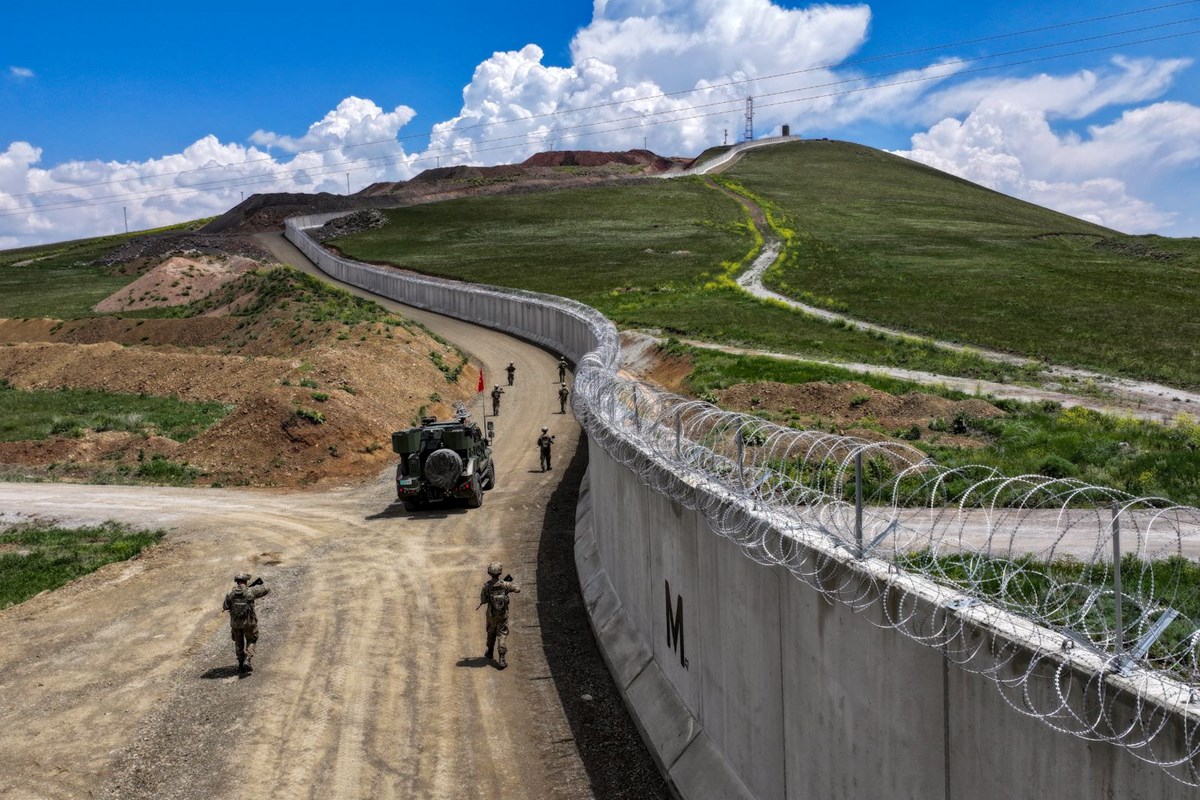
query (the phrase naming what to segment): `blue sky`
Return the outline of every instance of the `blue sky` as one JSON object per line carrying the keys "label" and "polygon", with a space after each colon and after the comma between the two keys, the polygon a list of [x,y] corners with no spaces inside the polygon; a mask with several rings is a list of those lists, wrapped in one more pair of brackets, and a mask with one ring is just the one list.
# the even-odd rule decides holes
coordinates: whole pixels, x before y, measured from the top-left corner
{"label": "blue sky", "polygon": [[1030,2],[808,5],[764,0],[566,0],[504,4],[467,2],[438,8],[407,3],[290,4],[285,8],[218,2],[197,6],[155,3],[21,3],[3,11],[7,33],[0,47],[0,248],[113,231],[125,207],[135,228],[219,213],[253,191],[345,191],[378,180],[404,179],[433,164],[514,162],[548,148],[623,149],[643,144],[665,155],[691,155],[741,130],[745,94],[757,96],[756,135],[768,134],[785,122],[804,135],[844,138],[894,151],[1017,196],[1131,232],[1200,235],[1200,218],[1191,199],[1200,173],[1200,84],[1192,58],[1200,43],[1200,3],[1097,2],[1069,7]]}

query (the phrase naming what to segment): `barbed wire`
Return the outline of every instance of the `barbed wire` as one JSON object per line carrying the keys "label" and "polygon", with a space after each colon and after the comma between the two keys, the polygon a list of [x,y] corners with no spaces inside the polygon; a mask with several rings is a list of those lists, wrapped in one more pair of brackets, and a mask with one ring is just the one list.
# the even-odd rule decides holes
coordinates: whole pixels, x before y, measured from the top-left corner
{"label": "barbed wire", "polygon": [[[821,595],[942,654],[950,665],[989,678],[1009,707],[1067,735],[1116,745],[1187,785],[1200,786],[1196,761],[1200,753],[1200,566],[1200,509],[1069,479],[1034,475],[1009,476],[987,466],[946,467],[909,444],[794,429],[670,393],[622,375],[619,334],[600,312],[574,301],[528,292],[413,276],[403,280],[554,311],[587,328],[594,346],[577,360],[571,407],[590,440],[656,492],[703,515],[713,532],[734,542],[756,563],[781,566]],[[392,270],[335,257],[288,222],[302,251],[350,273],[398,274]],[[564,351],[562,338],[502,324],[495,325]]]}

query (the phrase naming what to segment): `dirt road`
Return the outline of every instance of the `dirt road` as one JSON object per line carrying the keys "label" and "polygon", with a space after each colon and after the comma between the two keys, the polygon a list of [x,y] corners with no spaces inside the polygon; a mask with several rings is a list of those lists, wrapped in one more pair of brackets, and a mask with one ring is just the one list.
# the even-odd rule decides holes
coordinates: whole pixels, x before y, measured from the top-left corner
{"label": "dirt road", "polygon": [[[556,372],[552,355],[515,340],[432,315],[405,311],[467,349],[493,379],[511,359],[519,369],[496,420],[497,485],[479,510],[452,508],[409,515],[395,504],[390,473],[371,483],[321,492],[201,490],[0,483],[0,511],[79,521],[117,519],[170,530],[164,544],[135,561],[114,565],[0,614],[0,798],[20,798],[564,798],[668,796],[601,664],[583,613],[572,562],[574,493],[584,461],[574,418],[557,413]],[[243,569],[264,577],[272,593],[258,603],[262,631],[254,675],[240,679],[220,602],[234,573]],[[499,672],[484,659],[483,612],[474,610],[489,560],[501,560],[525,591],[514,599],[509,669]],[[534,441],[542,424],[558,435],[554,470],[539,473]],[[282,261],[305,264],[283,239],[264,237]]]}

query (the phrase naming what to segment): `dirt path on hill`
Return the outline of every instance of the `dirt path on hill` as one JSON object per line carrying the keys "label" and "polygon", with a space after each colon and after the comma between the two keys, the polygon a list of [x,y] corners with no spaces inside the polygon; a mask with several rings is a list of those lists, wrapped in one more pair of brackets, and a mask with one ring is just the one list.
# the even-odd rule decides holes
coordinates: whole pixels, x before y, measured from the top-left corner
{"label": "dirt path on hill", "polygon": [[[390,470],[368,484],[312,493],[0,483],[0,518],[51,516],[71,523],[115,519],[169,530],[165,542],[132,562],[116,564],[0,613],[0,795],[17,800],[86,797],[127,798],[611,798],[668,796],[596,652],[578,591],[573,562],[574,497],[585,461],[574,418],[557,413],[555,361],[548,353],[516,340],[423,312],[405,311],[467,349],[491,377],[513,360],[519,370],[496,422],[497,485],[479,510],[450,508],[409,515],[395,504]],[[253,676],[239,679],[220,601],[234,571],[262,574],[272,593],[259,602],[261,634]],[[509,669],[500,672],[484,660],[483,613],[474,611],[486,564],[499,558],[525,591],[514,599]],[[542,424],[559,435],[554,471],[539,473],[533,442]],[[265,237],[282,259],[304,267],[286,242]]]}
{"label": "dirt path on hill", "polygon": [[[890,336],[930,342],[936,346],[953,351],[974,353],[989,360],[1008,364],[1041,366],[1050,380],[1041,387],[1021,387],[877,365],[831,363],[858,372],[873,372],[925,384],[942,384],[965,391],[1031,401],[1052,400],[1066,406],[1082,406],[1109,413],[1118,413],[1168,423],[1181,411],[1200,416],[1200,394],[1158,384],[1119,378],[1083,369],[1052,365],[1002,352],[923,337],[808,305],[773,291],[762,284],[763,275],[779,256],[781,244],[767,224],[765,215],[756,203],[712,182],[712,187],[724,193],[745,207],[763,238],[763,249],[751,265],[737,279],[738,285],[756,297],[778,301],[804,313],[831,322],[847,322],[864,331],[878,332]],[[1096,396],[1084,396],[1060,390],[1059,379],[1089,382],[1095,386]],[[695,345],[724,351],[810,361],[815,360],[796,356],[739,349],[704,343],[688,342]]]}

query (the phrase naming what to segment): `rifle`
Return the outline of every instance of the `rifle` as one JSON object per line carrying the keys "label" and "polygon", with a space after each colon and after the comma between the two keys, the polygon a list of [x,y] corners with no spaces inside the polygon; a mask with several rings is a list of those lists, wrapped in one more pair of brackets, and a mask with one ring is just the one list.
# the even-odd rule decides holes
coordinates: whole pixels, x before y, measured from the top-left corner
{"label": "rifle", "polygon": [[262,577],[259,577],[249,584],[249,586],[254,586],[263,585],[264,582]]}

